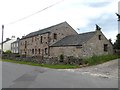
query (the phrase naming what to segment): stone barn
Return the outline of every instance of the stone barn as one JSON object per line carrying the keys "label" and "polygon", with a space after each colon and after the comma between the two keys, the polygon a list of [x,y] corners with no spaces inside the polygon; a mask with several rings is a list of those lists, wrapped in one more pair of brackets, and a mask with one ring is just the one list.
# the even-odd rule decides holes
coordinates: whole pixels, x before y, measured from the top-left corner
{"label": "stone barn", "polygon": [[100,55],[113,54],[113,47],[112,43],[108,40],[107,39],[103,34],[100,29],[96,28],[96,31],[84,33],[76,35],[70,35],[65,37],[59,41],[52,45],[51,44],[50,51],[50,56],[55,57],[59,57],[61,54],[65,56],[83,57],[90,57],[94,55]]}

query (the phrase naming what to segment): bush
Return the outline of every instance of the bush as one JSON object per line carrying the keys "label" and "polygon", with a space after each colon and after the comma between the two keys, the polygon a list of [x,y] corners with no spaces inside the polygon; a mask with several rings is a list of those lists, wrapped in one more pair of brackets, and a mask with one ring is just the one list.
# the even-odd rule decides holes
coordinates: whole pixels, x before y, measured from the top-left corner
{"label": "bush", "polygon": [[99,64],[112,60],[119,58],[120,58],[120,56],[116,55],[101,55],[99,56],[93,56],[89,58],[85,58],[84,61],[84,63],[86,63],[90,65],[94,65]]}
{"label": "bush", "polygon": [[63,62],[64,60],[64,55],[62,53],[60,56],[60,62]]}
{"label": "bush", "polygon": [[11,50],[8,50],[3,53],[5,54],[11,54],[12,53]]}
{"label": "bush", "polygon": [[20,55],[18,54],[16,54],[15,57],[20,57]]}
{"label": "bush", "polygon": [[68,58],[67,56],[68,62],[68,64],[75,65],[79,65],[83,64],[83,60],[79,58],[73,56],[69,56]]}

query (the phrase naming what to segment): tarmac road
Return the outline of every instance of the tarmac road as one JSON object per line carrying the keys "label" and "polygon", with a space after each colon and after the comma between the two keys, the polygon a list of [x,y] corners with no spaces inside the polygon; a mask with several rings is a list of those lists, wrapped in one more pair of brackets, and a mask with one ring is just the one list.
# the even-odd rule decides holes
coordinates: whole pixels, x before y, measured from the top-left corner
{"label": "tarmac road", "polygon": [[[34,66],[25,65],[12,63],[6,62],[2,62],[2,88],[118,88],[118,77],[115,77],[119,74],[116,72],[114,74],[110,74],[112,73],[112,70],[111,70],[109,74],[104,74],[102,69],[107,70],[105,71],[109,71],[111,66],[111,69],[112,68],[114,68],[113,71],[117,70],[117,65],[118,60],[114,60],[115,63],[116,61],[116,65],[114,62],[114,65],[110,64],[107,66],[109,67],[108,70],[107,69],[106,65],[103,64],[103,66],[101,64],[101,67],[103,67],[104,65],[104,68],[101,68],[97,64],[97,66],[88,67],[86,70],[86,68],[74,69],[67,69],[69,70],[63,69],[51,69]],[[112,67],[112,66],[116,66],[114,67]],[[97,69],[94,68],[98,67],[97,68]],[[98,69],[100,70],[97,70]]]}

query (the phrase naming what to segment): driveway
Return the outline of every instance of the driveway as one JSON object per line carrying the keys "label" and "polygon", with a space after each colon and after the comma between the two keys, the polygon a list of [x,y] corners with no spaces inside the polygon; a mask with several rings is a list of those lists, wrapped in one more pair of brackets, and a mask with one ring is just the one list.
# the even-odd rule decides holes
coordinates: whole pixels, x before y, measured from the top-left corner
{"label": "driveway", "polygon": [[64,69],[59,69],[60,71],[64,71],[77,73],[86,74],[98,77],[109,78],[114,78],[118,79],[118,59],[115,59],[117,60],[113,60],[102,64],[92,66],[86,67],[75,69],[66,69],[62,70]]}
{"label": "driveway", "polygon": [[[105,63],[101,65],[93,66],[84,68],[74,69],[55,69],[41,68],[43,67],[25,65],[12,63],[7,62],[3,62],[2,65],[2,85],[3,88],[118,88],[118,79],[117,74],[118,76],[117,69],[118,60],[113,60],[115,61],[110,61],[110,63]],[[110,68],[108,67],[111,66]],[[113,73],[114,71],[114,75]],[[107,76],[104,76],[105,75]]]}

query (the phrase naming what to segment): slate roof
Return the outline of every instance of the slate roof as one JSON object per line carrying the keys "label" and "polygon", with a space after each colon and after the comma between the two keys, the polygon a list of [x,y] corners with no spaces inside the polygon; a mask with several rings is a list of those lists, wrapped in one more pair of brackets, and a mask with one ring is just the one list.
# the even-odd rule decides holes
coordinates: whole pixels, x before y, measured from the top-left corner
{"label": "slate roof", "polygon": [[89,32],[81,34],[75,35],[73,35],[67,36],[59,41],[52,45],[50,46],[53,47],[66,46],[76,46],[81,45],[85,42],[89,40],[95,33],[95,31],[93,32]]}
{"label": "slate roof", "polygon": [[15,41],[11,43],[13,44],[14,43],[18,43],[20,41],[18,40]]}
{"label": "slate roof", "polygon": [[33,36],[40,35],[42,34],[51,32],[51,30],[54,30],[52,28],[56,27],[62,24],[67,23],[66,21],[61,23],[48,27],[49,28],[45,28],[41,30],[40,30],[30,33],[21,39],[23,39],[28,38]]}
{"label": "slate roof", "polygon": [[[9,39],[7,39],[4,41],[2,42],[5,43],[11,40],[12,39],[7,38]],[[2,44],[1,42],[0,44]]]}

